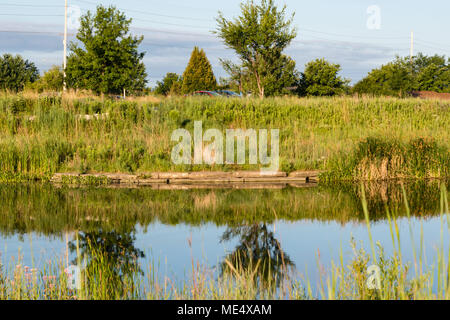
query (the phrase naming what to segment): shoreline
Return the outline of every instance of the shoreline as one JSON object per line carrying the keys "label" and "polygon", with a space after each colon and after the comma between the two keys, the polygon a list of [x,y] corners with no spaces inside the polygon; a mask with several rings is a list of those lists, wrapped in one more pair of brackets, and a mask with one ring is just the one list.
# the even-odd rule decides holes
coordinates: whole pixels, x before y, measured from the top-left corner
{"label": "shoreline", "polygon": [[450,177],[432,176],[423,177],[411,176],[402,176],[379,179],[327,179],[326,171],[312,170],[303,171],[262,173],[261,171],[203,171],[181,172],[150,172],[131,174],[133,173],[78,173],[74,172],[56,173],[52,175],[12,176],[6,179],[0,179],[0,184],[35,182],[41,182],[53,184],[57,186],[101,186],[115,188],[129,188],[150,187],[154,189],[169,190],[198,189],[282,189],[287,187],[302,188],[314,187],[320,184],[363,183],[383,183],[439,180],[440,181],[449,181]]}
{"label": "shoreline", "polygon": [[282,188],[288,186],[296,186],[300,187],[309,186],[314,186],[318,184],[320,171],[298,171],[289,173],[283,172],[278,172],[264,173],[260,171],[246,171],[224,172],[210,171],[212,172],[158,172],[135,174],[111,173],[79,174],[81,173],[55,173],[49,181],[55,184],[70,185],[98,185],[121,186],[151,186],[158,189],[167,189],[167,185],[172,189],[178,186],[182,189],[189,186],[198,188],[221,187],[241,188],[245,187],[258,188],[264,188],[269,187]]}

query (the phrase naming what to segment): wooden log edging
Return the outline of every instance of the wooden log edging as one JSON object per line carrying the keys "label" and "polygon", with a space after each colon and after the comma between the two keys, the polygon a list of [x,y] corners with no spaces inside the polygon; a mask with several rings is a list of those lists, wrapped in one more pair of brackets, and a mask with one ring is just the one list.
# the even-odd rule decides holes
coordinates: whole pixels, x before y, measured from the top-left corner
{"label": "wooden log edging", "polygon": [[266,185],[271,184],[278,184],[285,185],[290,184],[294,185],[299,184],[318,183],[319,179],[319,171],[298,171],[289,173],[283,172],[268,173],[257,171],[237,171],[235,172],[158,172],[135,174],[109,173],[82,174],[76,173],[55,173],[50,182],[60,184],[124,185],[142,186],[153,185],[212,185],[225,185],[262,184]]}

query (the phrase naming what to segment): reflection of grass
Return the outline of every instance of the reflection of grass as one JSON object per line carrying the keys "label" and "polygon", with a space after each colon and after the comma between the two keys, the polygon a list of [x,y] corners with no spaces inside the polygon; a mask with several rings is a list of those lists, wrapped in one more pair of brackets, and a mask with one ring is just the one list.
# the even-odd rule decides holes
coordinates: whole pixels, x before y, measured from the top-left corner
{"label": "reflection of grass", "polygon": [[[115,101],[86,96],[78,98],[42,97],[23,95],[0,95],[0,181],[13,181],[47,177],[56,172],[131,172],[140,173],[160,171],[234,170],[257,169],[256,165],[218,165],[213,167],[197,165],[175,166],[171,160],[171,151],[175,143],[170,141],[172,130],[183,127],[192,133],[194,120],[202,120],[204,129],[216,128],[224,132],[228,128],[280,129],[280,154],[281,170],[287,171],[316,169],[328,171],[326,179],[375,179],[405,176],[412,177],[439,177],[448,176],[450,135],[447,127],[450,120],[449,103],[444,101],[387,98],[317,98],[217,99],[200,98],[142,99]],[[87,120],[81,115],[108,114],[97,119]]]}
{"label": "reflection of grass", "polygon": [[[179,285],[165,277],[162,282],[151,264],[148,279],[137,273],[130,277],[124,277],[121,286],[110,286],[107,280],[118,275],[113,271],[117,266],[112,266],[107,253],[101,250],[91,250],[90,255],[95,258],[95,265],[82,275],[82,290],[75,292],[67,289],[67,283],[62,264],[51,265],[42,271],[26,271],[19,265],[8,273],[2,268],[0,274],[0,299],[189,299],[373,299],[394,300],[403,299],[407,300],[418,299],[450,299],[449,277],[450,273],[450,256],[444,250],[443,239],[437,252],[434,265],[429,266],[424,259],[423,244],[423,235],[420,236],[420,250],[416,249],[412,232],[411,237],[414,256],[413,261],[405,261],[400,248],[400,235],[396,217],[388,210],[389,225],[394,249],[393,255],[387,258],[380,244],[375,245],[372,241],[367,203],[362,187],[364,213],[370,237],[370,255],[353,243],[354,257],[348,264],[344,264],[343,256],[338,263],[331,262],[331,271],[321,276],[320,286],[314,291],[307,278],[297,278],[285,267],[280,270],[276,284],[256,276],[264,264],[259,261],[248,260],[245,264],[225,260],[226,267],[216,280],[214,273],[206,268],[193,262],[191,279]],[[444,217],[450,226],[447,192],[443,184],[440,197],[441,219],[441,240],[444,233]],[[370,265],[377,265],[380,269],[380,289],[370,289],[367,285],[367,270]],[[410,211],[405,191],[403,191],[404,203],[408,218],[410,218]],[[262,286],[260,281],[266,281]]]}
{"label": "reflection of grass", "polygon": [[[352,222],[363,223],[364,219],[361,203],[361,192],[357,185],[347,184],[304,189],[264,190],[192,190],[186,191],[154,190],[146,188],[136,189],[112,189],[99,187],[71,188],[66,187],[58,188],[48,184],[29,184],[25,185],[0,185],[0,233],[9,234],[35,232],[46,235],[61,235],[66,230],[82,230],[86,232],[98,230],[100,225],[104,231],[130,232],[137,224],[144,226],[159,222],[169,225],[182,223],[196,226],[208,223],[233,227],[245,224],[271,223],[277,219],[287,221],[309,220],[314,221],[335,221],[342,224]],[[398,212],[398,216],[406,216],[402,201],[402,192],[399,184],[372,184],[366,184],[366,197],[371,220],[386,219],[386,205],[391,210]],[[411,215],[426,217],[436,215],[439,211],[439,181],[416,181],[404,185],[410,198]]]}

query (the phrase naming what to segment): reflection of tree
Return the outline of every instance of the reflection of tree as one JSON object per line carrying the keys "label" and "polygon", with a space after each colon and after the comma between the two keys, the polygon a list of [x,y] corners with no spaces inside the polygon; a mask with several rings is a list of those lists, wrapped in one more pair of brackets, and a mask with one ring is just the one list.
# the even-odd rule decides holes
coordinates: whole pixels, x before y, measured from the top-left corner
{"label": "reflection of tree", "polygon": [[283,278],[288,275],[288,272],[296,266],[287,254],[282,251],[280,244],[274,236],[273,232],[268,230],[266,223],[256,224],[228,228],[223,235],[221,241],[230,241],[232,238],[239,237],[239,244],[232,253],[227,256],[221,267],[222,274],[230,269],[230,264],[234,269],[247,274],[255,273],[254,280],[263,286],[273,285],[278,286]]}
{"label": "reflection of tree", "polygon": [[[106,232],[101,229],[95,232],[78,232],[78,248],[80,257],[86,258],[86,273],[90,281],[89,286],[95,285],[102,288],[102,291],[106,293],[105,298],[109,298],[116,293],[124,292],[124,290],[132,289],[131,292],[134,292],[134,284],[133,277],[139,273],[143,273],[138,264],[138,259],[145,257],[144,253],[134,246],[135,237],[132,232],[126,233],[118,233],[114,231]],[[71,251],[77,253],[77,242],[73,241],[68,244]],[[72,263],[77,264],[78,257]]]}

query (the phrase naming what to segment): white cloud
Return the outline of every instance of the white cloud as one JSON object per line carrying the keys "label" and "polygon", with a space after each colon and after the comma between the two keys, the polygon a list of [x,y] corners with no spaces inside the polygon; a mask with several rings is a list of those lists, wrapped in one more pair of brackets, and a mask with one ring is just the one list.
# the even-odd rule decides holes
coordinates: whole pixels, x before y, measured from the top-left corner
{"label": "white cloud", "polygon": [[[132,33],[137,35],[144,34],[144,40],[140,47],[141,51],[147,51],[144,61],[148,69],[150,85],[154,85],[156,81],[160,79],[168,72],[182,73],[188,62],[193,47],[197,46],[204,49],[212,65],[217,78],[226,76],[219,63],[219,58],[236,59],[232,50],[226,49],[219,39],[210,34],[199,34],[180,31],[167,30],[163,32],[151,29],[137,29],[132,29]],[[286,51],[297,63],[297,68],[302,71],[305,64],[314,59],[323,57],[334,63],[339,63],[343,69],[341,74],[356,81],[363,77],[370,70],[393,59],[396,53],[389,47],[366,43],[319,40],[296,40]],[[34,62],[42,72],[54,65],[62,63],[62,34],[55,33],[51,34],[29,33],[0,32],[0,52],[20,54]],[[8,25],[7,30],[23,30],[32,32],[34,30],[53,32],[59,29],[51,25],[34,25],[20,26]],[[73,35],[70,39],[74,40]]]}

